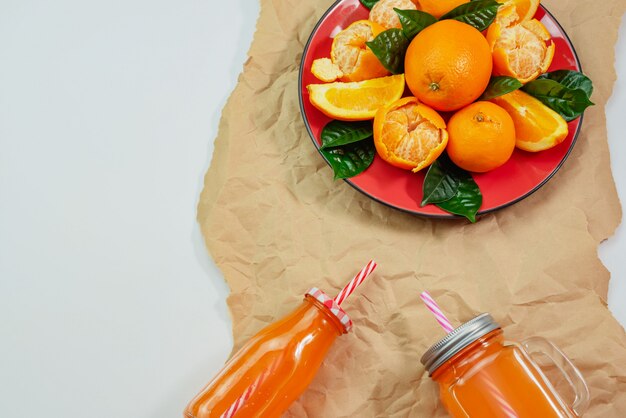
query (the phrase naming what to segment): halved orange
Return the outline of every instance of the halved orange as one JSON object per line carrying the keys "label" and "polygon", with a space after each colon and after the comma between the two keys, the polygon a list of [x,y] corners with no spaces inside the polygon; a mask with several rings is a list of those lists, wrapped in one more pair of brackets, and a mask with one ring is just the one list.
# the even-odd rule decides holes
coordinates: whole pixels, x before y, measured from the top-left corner
{"label": "halved orange", "polygon": [[443,152],[448,142],[448,134],[444,120],[435,110],[421,103],[414,97],[405,97],[379,109],[374,120],[374,143],[380,157],[391,165],[416,172],[431,165]]}
{"label": "halved orange", "polygon": [[390,73],[380,62],[371,50],[367,47],[366,42],[371,41],[381,32],[386,29],[377,23],[367,20],[360,20],[353,23],[335,36],[331,49],[331,57],[332,61],[339,69],[343,74],[341,81],[359,81],[382,77]]}
{"label": "halved orange", "polygon": [[532,96],[522,91],[518,90],[490,100],[505,109],[512,118],[515,126],[516,140],[516,147],[525,151],[536,152],[545,150],[553,147],[561,143],[568,136],[568,126],[566,121],[557,113]]}
{"label": "halved orange", "polygon": [[377,23],[386,29],[395,28],[403,28],[397,14],[394,10],[394,8],[402,10],[416,10],[415,4],[410,0],[379,0],[372,8],[369,15],[369,20]]}
{"label": "halved orange", "polygon": [[339,82],[327,84],[312,84],[307,86],[310,102],[323,113],[332,118],[347,121],[352,121],[373,119],[378,109],[396,101],[403,95],[405,83],[404,74],[384,77],[358,82],[351,82],[347,83]]}
{"label": "halved orange", "polygon": [[487,40],[492,50],[494,74],[516,77],[522,84],[531,81],[547,71],[554,58],[555,46],[552,42],[548,47],[547,42],[551,39],[551,35],[543,24],[535,19],[507,26],[505,20],[496,20],[489,28],[487,34]]}

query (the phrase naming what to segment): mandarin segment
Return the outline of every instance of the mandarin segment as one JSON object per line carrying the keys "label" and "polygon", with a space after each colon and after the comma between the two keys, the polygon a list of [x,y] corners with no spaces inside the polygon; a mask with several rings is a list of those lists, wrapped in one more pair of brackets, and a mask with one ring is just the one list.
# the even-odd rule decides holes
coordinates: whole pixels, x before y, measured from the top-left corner
{"label": "mandarin segment", "polygon": [[445,148],[448,140],[448,136],[444,121],[438,113],[424,104],[419,103],[415,97],[406,97],[378,111],[374,123],[374,142],[378,153],[381,158],[394,166],[416,172],[431,165],[441,154]]}
{"label": "mandarin segment", "polygon": [[454,111],[474,101],[483,93],[489,82],[492,71],[492,58],[490,48],[484,36],[474,27],[455,20],[442,20],[424,29],[411,41],[405,57],[405,75],[409,89],[420,101],[440,111]]}
{"label": "mandarin segment", "polygon": [[342,77],[343,77],[343,73],[337,65],[332,62],[329,58],[321,58],[313,61],[311,69],[311,73],[318,79],[325,82],[333,82]]}
{"label": "mandarin segment", "polygon": [[335,36],[331,49],[331,60],[339,69],[343,74],[341,81],[361,81],[386,76],[389,72],[380,62],[366,44],[366,42],[372,41],[380,32],[384,31],[384,27],[374,22],[366,20],[361,20],[353,23]]}
{"label": "mandarin segment", "polygon": [[452,116],[448,124],[449,140],[447,151],[450,158],[456,165],[468,171],[477,172],[487,172],[499,167],[509,160],[515,148],[515,125],[509,113],[501,107],[491,102],[478,101],[460,110]]}
{"label": "mandarin segment", "polygon": [[312,84],[307,86],[311,104],[329,117],[340,120],[352,121],[373,119],[378,109],[396,101],[402,96],[405,84],[404,75],[397,75],[357,82],[338,82],[326,84]]}
{"label": "mandarin segment", "polygon": [[523,150],[531,152],[536,152],[549,149],[563,142],[568,135],[568,126],[566,121],[557,113],[533,97],[526,93],[518,90],[490,100],[506,110],[512,118],[515,126],[516,138],[516,147]]}
{"label": "mandarin segment", "polygon": [[417,10],[416,6],[409,0],[379,0],[372,8],[369,15],[369,20],[377,23],[386,29],[395,28],[403,28],[397,14],[394,10],[394,8],[402,10]]}

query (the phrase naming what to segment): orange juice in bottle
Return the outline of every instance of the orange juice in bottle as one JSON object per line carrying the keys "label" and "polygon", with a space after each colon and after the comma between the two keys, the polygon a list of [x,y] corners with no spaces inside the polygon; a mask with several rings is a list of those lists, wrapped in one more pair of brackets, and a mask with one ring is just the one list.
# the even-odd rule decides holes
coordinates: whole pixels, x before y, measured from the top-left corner
{"label": "orange juice in bottle", "polygon": [[219,373],[189,404],[184,412],[184,418],[215,418],[280,417],[299,396],[303,393],[314,377],[329,349],[337,338],[351,329],[352,321],[339,305],[365,278],[377,266],[372,261],[333,299],[317,288],[310,289],[300,306],[287,316],[261,330],[254,336],[230,359]]}
{"label": "orange juice in bottle", "polygon": [[[482,314],[457,328],[429,349],[421,359],[432,379],[439,384],[441,401],[452,417],[457,418],[475,417],[480,418],[579,418],[588,406],[589,392],[580,372],[558,348],[543,338],[534,337],[519,343],[505,343],[502,329],[489,314]],[[568,393],[559,393],[543,371],[549,369],[562,375],[569,386]],[[571,398],[571,402],[566,402],[566,398]]]}

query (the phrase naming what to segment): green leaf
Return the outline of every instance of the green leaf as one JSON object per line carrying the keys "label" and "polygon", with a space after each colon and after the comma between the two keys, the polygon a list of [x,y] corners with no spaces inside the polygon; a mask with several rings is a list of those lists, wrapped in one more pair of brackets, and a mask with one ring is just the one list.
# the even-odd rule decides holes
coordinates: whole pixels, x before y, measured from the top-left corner
{"label": "green leaf", "polygon": [[371,10],[371,8],[380,0],[360,0],[361,4],[363,5],[367,8]]}
{"label": "green leaf", "polygon": [[500,5],[501,4],[494,0],[478,0],[462,4],[441,17],[440,20],[450,19],[454,19],[470,25],[481,31],[485,30],[494,20]]}
{"label": "green leaf", "polygon": [[579,89],[584,91],[590,99],[593,92],[593,85],[591,79],[579,72],[571,70],[559,70],[543,74],[537,79],[551,79],[570,89]]}
{"label": "green leaf", "polygon": [[456,176],[454,171],[448,169],[447,165],[444,161],[442,156],[430,166],[423,183],[423,199],[421,203],[422,207],[430,203],[440,203],[451,199],[456,195],[459,187],[460,178]]}
{"label": "green leaf", "polygon": [[433,203],[440,208],[450,213],[466,217],[472,222],[476,222],[476,215],[482,204],[482,195],[478,186],[473,179],[470,173],[459,168],[449,159],[448,155],[444,153],[429,169],[424,180],[423,191],[424,198],[422,202],[422,206],[428,203]]}
{"label": "green leaf", "polygon": [[440,208],[448,212],[465,217],[473,223],[476,222],[476,215],[482,204],[482,195],[478,186],[469,173],[465,172],[459,183],[457,193],[451,200],[435,204]]}
{"label": "green leaf", "polygon": [[345,145],[367,139],[373,135],[372,125],[371,121],[355,122],[348,122],[333,120],[324,127],[321,134],[322,145],[322,149]]}
{"label": "green leaf", "polygon": [[410,42],[401,29],[393,28],[380,33],[374,40],[366,43],[385,68],[394,74],[400,74],[404,72],[404,60],[406,52]]}
{"label": "green leaf", "polygon": [[491,79],[486,89],[483,93],[479,100],[487,100],[504,95],[518,89],[524,85],[517,79],[512,77],[504,76],[495,76],[491,78]]}
{"label": "green leaf", "polygon": [[322,149],[321,151],[332,167],[335,174],[334,179],[343,179],[353,177],[359,174],[369,167],[372,163],[376,152],[372,139],[369,139],[337,147]]}
{"label": "green leaf", "polygon": [[581,89],[571,89],[551,79],[539,79],[527,83],[522,89],[561,115],[566,121],[570,121],[578,117],[583,113],[585,109],[593,104],[589,99],[586,92]]}
{"label": "green leaf", "polygon": [[437,22],[437,18],[425,12],[418,10],[402,10],[394,8],[394,10],[397,14],[402,25],[403,31],[407,39],[411,40],[423,29]]}

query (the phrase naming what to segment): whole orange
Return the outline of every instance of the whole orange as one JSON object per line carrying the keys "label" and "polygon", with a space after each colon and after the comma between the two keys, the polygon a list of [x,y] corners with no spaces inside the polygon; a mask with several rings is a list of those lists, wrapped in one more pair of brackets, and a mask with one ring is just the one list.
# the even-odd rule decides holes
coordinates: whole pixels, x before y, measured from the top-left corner
{"label": "whole orange", "polygon": [[451,111],[459,109],[474,101],[483,93],[490,79],[493,64],[490,47],[484,36],[472,26],[455,20],[443,20],[432,25],[421,31],[411,42],[405,57],[405,75],[407,84],[412,93],[422,102],[440,111]]}
{"label": "whole orange", "polygon": [[499,167],[508,161],[514,151],[516,140],[514,123],[510,115],[502,107],[490,102],[479,101],[460,110],[451,117],[447,126],[449,136],[447,151],[450,158],[456,165],[468,171],[477,172],[487,172]]}
{"label": "whole orange", "polygon": [[467,3],[471,0],[414,0],[414,2],[418,8],[418,9],[428,13],[438,18],[448,12],[464,3]]}

